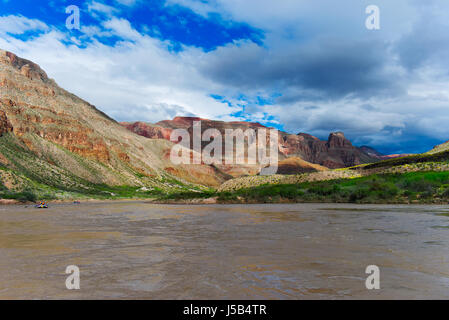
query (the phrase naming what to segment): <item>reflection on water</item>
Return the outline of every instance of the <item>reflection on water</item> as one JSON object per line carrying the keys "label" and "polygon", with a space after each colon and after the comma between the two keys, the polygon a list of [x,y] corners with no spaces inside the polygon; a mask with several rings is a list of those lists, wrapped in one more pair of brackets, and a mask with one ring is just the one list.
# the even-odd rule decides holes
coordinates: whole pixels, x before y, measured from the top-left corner
{"label": "reflection on water", "polygon": [[[333,204],[169,206],[135,202],[106,204],[56,205],[45,211],[23,206],[0,207],[0,299],[30,298],[35,299],[99,299],[104,298],[123,299],[350,299],[449,298],[449,210],[441,206],[337,205]],[[381,291],[368,291],[365,287],[365,267],[375,264],[381,268]],[[65,267],[76,264],[81,270],[81,291],[70,291],[65,288]]]}

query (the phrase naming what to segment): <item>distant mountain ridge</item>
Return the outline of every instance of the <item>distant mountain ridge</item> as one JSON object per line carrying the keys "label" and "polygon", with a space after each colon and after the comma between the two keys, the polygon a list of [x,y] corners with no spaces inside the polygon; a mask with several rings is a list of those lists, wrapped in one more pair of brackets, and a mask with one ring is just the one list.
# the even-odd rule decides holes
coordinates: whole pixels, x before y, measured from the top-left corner
{"label": "distant mountain ridge", "polygon": [[[297,158],[303,160],[302,164],[309,163],[332,169],[348,167],[361,164],[379,161],[379,157],[368,154],[363,150],[352,145],[342,132],[331,133],[327,141],[323,141],[313,136],[303,133],[296,135],[279,131],[279,157],[280,161],[290,158]],[[120,123],[129,130],[151,139],[165,139],[169,140],[171,132],[175,129],[184,129],[191,130],[193,126],[193,121],[201,121],[202,131],[211,128],[216,128],[223,134],[226,129],[240,129],[245,130],[250,128],[257,131],[262,128],[269,129],[259,123],[247,122],[229,122],[212,120],[195,117],[176,117],[172,120],[166,120],[158,122],[154,124],[139,122],[132,123],[126,122]],[[303,172],[298,166],[297,174]],[[291,167],[287,172],[296,172]],[[290,162],[290,166],[294,163],[300,164],[298,162]],[[306,165],[307,168],[313,168],[313,166]]]}
{"label": "distant mountain ridge", "polygon": [[412,155],[413,154],[397,154],[385,155],[379,152],[373,148],[368,146],[361,146],[360,149],[364,152],[372,157],[376,158],[380,160],[385,160],[397,158],[404,157]]}

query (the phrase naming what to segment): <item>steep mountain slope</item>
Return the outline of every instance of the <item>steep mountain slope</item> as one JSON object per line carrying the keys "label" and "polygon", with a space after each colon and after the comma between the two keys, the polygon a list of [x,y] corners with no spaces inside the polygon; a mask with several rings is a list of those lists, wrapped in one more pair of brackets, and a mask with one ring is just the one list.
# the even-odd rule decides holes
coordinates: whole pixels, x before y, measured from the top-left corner
{"label": "steep mountain slope", "polygon": [[216,168],[199,165],[186,168],[179,166],[172,166],[167,160],[172,143],[162,139],[146,139],[131,132],[88,103],[61,88],[35,63],[18,57],[12,53],[0,50],[0,172],[3,188],[20,190],[25,188],[87,192],[98,190],[99,185],[115,186],[154,187],[164,190],[180,188],[182,184],[197,183],[218,185],[225,180],[225,176],[216,172]]}

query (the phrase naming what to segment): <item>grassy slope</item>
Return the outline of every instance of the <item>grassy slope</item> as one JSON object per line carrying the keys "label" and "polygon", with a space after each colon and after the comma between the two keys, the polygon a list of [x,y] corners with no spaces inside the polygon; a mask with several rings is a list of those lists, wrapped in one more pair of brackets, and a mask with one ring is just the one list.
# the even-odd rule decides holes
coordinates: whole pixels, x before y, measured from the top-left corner
{"label": "grassy slope", "polygon": [[367,176],[319,181],[301,182],[292,184],[274,183],[267,183],[253,187],[246,187],[237,190],[212,193],[208,192],[201,194],[176,193],[163,197],[163,199],[184,200],[182,199],[218,197],[218,201],[225,202],[252,202],[265,203],[288,202],[328,202],[363,203],[449,203],[449,173],[448,169],[449,161],[449,150],[435,154],[425,154],[387,160],[376,163],[358,166],[346,169],[339,169],[347,172],[356,171],[362,174],[368,172]]}
{"label": "grassy slope", "polygon": [[221,194],[220,198],[224,200],[229,199],[238,199],[239,195],[247,201],[264,202],[277,202],[283,199],[298,202],[327,202],[360,203],[400,203],[419,202],[424,203],[443,202],[448,203],[449,199],[449,172],[411,172],[403,174],[395,174],[373,175],[365,177],[350,179],[346,179],[304,183],[292,185],[268,185],[250,189],[245,189],[230,193]]}
{"label": "grassy slope", "polygon": [[195,198],[203,198],[218,197],[218,202],[245,203],[266,203],[289,202],[324,202],[349,203],[449,203],[449,172],[411,172],[403,174],[383,174],[351,179],[343,179],[293,184],[266,185],[229,192],[181,193],[176,193],[159,198],[163,200],[183,200]]}
{"label": "grassy slope", "polygon": [[386,160],[375,163],[360,166],[351,168],[351,169],[355,169],[360,168],[364,170],[373,169],[383,169],[401,166],[410,165],[419,166],[423,164],[430,164],[447,163],[449,160],[449,151],[445,151],[437,153],[431,154],[427,153],[423,154],[409,156],[405,157]]}
{"label": "grassy slope", "polygon": [[428,154],[432,154],[439,153],[444,151],[448,151],[449,149],[449,141],[448,141],[444,143],[434,147],[433,149],[428,152]]}

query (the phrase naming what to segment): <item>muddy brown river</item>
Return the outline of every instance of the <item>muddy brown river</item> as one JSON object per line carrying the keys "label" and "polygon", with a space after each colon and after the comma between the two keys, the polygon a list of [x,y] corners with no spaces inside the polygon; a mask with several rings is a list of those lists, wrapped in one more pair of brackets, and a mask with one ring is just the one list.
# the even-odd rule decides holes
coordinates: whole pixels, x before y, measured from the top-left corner
{"label": "muddy brown river", "polygon": [[[22,206],[0,206],[0,299],[405,299],[449,299],[449,206],[364,205],[330,204],[256,205],[215,205],[193,206],[158,205],[141,202],[118,202],[52,205],[48,210]],[[368,290],[364,284],[368,275],[364,271],[369,264],[380,268],[380,290]],[[65,283],[68,276],[65,271],[70,264],[80,268],[80,290],[67,290]]]}

